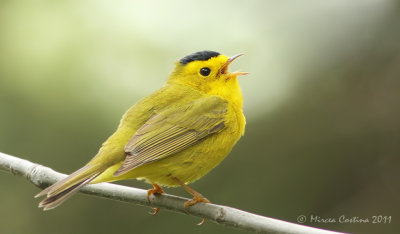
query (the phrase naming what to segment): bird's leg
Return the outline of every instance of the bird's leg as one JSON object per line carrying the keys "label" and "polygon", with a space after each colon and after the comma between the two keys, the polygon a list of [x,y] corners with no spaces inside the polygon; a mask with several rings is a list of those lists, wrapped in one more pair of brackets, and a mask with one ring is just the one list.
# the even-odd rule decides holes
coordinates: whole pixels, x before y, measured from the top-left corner
{"label": "bird's leg", "polygon": [[[207,203],[211,203],[210,201],[201,194],[191,188],[180,180],[176,178],[173,179],[179,184],[189,193],[194,196],[192,199],[184,203],[184,208],[186,209],[195,204],[199,202]],[[198,225],[202,225],[206,220],[204,217],[202,220]]]}
{"label": "bird's leg", "polygon": [[[147,198],[149,202],[150,203],[151,203],[150,196],[154,194],[154,195],[156,194],[160,194],[164,193],[163,189],[158,185],[154,183],[152,183],[153,187],[153,189],[149,189],[147,192]],[[151,215],[154,215],[158,213],[160,209],[161,208],[153,207],[153,212],[150,212]]]}
{"label": "bird's leg", "polygon": [[191,188],[180,180],[176,178],[173,179],[179,184],[189,193],[194,196],[193,199],[190,200],[184,203],[184,205],[185,209],[186,209],[195,204],[199,202],[210,203],[210,201],[201,194],[196,191],[195,190]]}

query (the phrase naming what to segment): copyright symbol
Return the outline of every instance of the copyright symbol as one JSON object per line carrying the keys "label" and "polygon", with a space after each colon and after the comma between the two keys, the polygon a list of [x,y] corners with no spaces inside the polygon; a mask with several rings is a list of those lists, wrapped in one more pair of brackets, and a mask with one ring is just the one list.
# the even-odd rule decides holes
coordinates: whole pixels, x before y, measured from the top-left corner
{"label": "copyright symbol", "polygon": [[297,222],[300,223],[305,223],[307,219],[305,215],[299,215],[297,218]]}

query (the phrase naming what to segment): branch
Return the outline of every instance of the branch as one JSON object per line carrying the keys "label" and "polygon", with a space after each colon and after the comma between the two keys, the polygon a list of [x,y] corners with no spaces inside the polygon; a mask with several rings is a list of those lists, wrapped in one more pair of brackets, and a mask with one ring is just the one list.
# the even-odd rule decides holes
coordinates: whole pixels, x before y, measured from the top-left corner
{"label": "branch", "polygon": [[[114,200],[147,206],[154,206],[174,211],[179,213],[192,215],[200,217],[204,217],[208,219],[224,225],[260,233],[307,233],[332,234],[338,232],[329,231],[305,226],[258,215],[225,206],[213,204],[199,203],[185,210],[183,204],[189,199],[166,194],[151,197],[151,205],[147,199],[147,190],[107,183],[101,183],[86,186],[80,191],[86,194],[93,195]],[[40,188],[44,188],[57,181],[66,177],[66,175],[57,172],[49,168],[29,161],[5,154],[0,152],[0,169],[19,176],[23,176]]]}

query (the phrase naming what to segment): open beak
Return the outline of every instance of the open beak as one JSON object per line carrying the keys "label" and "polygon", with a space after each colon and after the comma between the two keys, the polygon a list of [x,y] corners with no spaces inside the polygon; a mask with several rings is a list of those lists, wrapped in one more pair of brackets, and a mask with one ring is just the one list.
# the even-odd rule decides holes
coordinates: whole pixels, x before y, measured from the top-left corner
{"label": "open beak", "polygon": [[232,77],[241,75],[245,75],[249,73],[247,72],[236,71],[234,72],[228,72],[228,68],[229,66],[234,60],[243,55],[244,54],[238,54],[229,58],[226,63],[222,66],[218,72],[218,75],[216,76],[220,76],[222,74],[226,74],[228,78],[229,77]]}

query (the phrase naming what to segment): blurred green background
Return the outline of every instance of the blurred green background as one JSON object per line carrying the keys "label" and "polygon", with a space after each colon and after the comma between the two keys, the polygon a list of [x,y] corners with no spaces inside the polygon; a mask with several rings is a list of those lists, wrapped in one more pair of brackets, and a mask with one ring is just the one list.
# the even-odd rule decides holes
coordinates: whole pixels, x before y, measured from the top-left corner
{"label": "blurred green background", "polygon": [[[307,221],[306,225],[354,233],[395,233],[400,230],[399,216],[400,194],[400,4],[397,0],[313,1],[58,1],[22,1],[0,0],[0,151],[42,164],[64,173],[70,173],[80,167],[94,155],[103,141],[114,131],[124,111],[137,101],[163,85],[177,60],[190,53],[206,49],[218,51],[227,55],[246,54],[231,66],[251,73],[240,78],[244,99],[244,110],[248,120],[246,134],[223,163],[192,186],[214,202],[267,216],[294,222],[301,215],[338,219],[339,216],[369,218],[374,215],[393,216],[390,224],[319,223]],[[45,213],[37,208],[38,200],[32,198],[40,190],[22,178],[0,171],[0,233],[242,233],[237,230],[208,222],[200,227],[194,225],[201,219],[162,210],[156,217],[148,215],[148,208],[78,194],[57,209]],[[146,189],[151,187],[139,181],[129,181],[123,183]],[[189,197],[181,188],[167,189],[168,193]]]}

